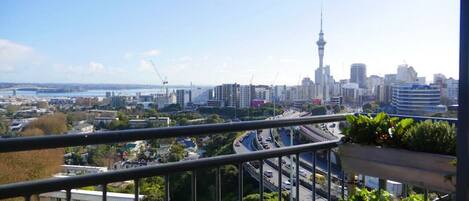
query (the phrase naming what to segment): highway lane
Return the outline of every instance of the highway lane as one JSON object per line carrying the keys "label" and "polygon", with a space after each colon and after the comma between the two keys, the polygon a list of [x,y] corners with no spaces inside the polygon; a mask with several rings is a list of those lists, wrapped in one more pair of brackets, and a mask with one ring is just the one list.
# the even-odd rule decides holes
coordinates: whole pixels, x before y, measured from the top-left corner
{"label": "highway lane", "polygon": [[[236,153],[244,153],[258,150],[253,146],[253,140],[256,140],[256,137],[255,132],[246,132],[248,133],[244,134],[248,136],[238,145],[240,146],[234,146]],[[263,164],[263,169],[266,170],[270,170],[274,173],[273,174],[271,178],[265,178],[269,181],[278,187],[279,186],[278,179],[279,175],[282,175],[282,181],[288,181],[289,177],[288,176],[283,174],[279,174],[277,169],[273,167],[266,163]],[[311,200],[312,198],[312,191],[304,186],[300,185],[300,199],[301,201],[306,200]],[[317,194],[316,195],[316,199],[319,200],[326,200],[326,199]],[[275,164],[277,164],[277,159],[269,159]],[[295,188],[293,196],[296,197],[295,192]]]}

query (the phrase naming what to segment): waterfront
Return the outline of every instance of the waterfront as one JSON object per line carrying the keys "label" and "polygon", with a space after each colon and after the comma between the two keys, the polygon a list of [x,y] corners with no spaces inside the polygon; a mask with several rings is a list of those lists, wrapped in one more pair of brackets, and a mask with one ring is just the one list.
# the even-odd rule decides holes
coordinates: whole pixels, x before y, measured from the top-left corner
{"label": "waterfront", "polygon": [[[17,96],[23,96],[34,97],[32,96],[41,97],[105,97],[107,92],[114,92],[115,95],[121,95],[125,96],[136,95],[136,93],[141,93],[141,95],[145,95],[161,93],[165,93],[164,88],[142,88],[138,89],[111,89],[107,90],[105,89],[101,89],[81,91],[66,93],[38,93],[32,90],[17,90],[16,93]],[[13,96],[13,90],[7,90],[1,91],[0,89],[0,97],[5,96]],[[191,89],[191,87],[168,87],[168,91],[170,92],[174,91],[178,89]],[[193,88],[200,88],[198,87],[192,87]]]}

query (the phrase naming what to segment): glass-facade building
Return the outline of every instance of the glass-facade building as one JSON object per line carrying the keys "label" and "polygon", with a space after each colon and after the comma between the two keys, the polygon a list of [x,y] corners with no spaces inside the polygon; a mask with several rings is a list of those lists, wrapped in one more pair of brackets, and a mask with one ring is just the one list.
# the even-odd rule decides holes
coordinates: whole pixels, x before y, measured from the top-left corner
{"label": "glass-facade building", "polygon": [[392,100],[391,104],[396,110],[397,114],[412,115],[427,115],[431,114],[445,112],[447,108],[441,104],[441,96],[439,87],[419,84],[401,84],[393,86],[392,96]]}

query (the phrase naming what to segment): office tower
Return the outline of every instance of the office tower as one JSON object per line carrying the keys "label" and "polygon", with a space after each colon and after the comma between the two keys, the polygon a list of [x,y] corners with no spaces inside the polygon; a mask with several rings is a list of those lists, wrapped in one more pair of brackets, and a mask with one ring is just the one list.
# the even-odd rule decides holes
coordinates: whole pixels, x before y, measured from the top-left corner
{"label": "office tower", "polygon": [[251,106],[251,102],[253,98],[252,96],[252,92],[251,91],[252,85],[241,85],[240,88],[240,96],[239,101],[240,99],[239,106],[241,108],[248,108]]}
{"label": "office tower", "polygon": [[397,70],[397,74],[396,78],[399,83],[415,83],[417,79],[417,73],[412,66],[410,66],[406,64],[403,64],[399,65]]}
{"label": "office tower", "polygon": [[365,88],[367,87],[366,78],[366,65],[362,63],[355,63],[351,65],[350,78],[350,83],[357,83],[360,89],[361,88]]}

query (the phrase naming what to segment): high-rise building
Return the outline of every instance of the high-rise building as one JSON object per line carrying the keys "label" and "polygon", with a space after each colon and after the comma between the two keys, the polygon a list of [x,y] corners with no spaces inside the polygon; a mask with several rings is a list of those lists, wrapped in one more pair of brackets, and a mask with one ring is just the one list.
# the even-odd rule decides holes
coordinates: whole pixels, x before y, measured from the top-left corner
{"label": "high-rise building", "polygon": [[446,93],[448,100],[449,98],[452,103],[457,103],[458,98],[458,94],[459,84],[458,80],[456,80],[450,77],[450,78],[446,80],[446,86],[447,86],[446,90],[448,91]]}
{"label": "high-rise building", "polygon": [[388,104],[391,103],[392,97],[392,86],[390,85],[385,84],[381,84],[376,87],[375,96],[376,94],[376,100],[380,103]]}
{"label": "high-rise building", "polygon": [[397,70],[397,74],[396,78],[399,83],[415,83],[417,79],[417,73],[412,66],[410,66],[407,64],[403,64],[399,65]]}
{"label": "high-rise building", "polygon": [[268,102],[271,101],[271,91],[269,86],[265,85],[258,85],[254,87],[255,97],[253,98],[257,99],[264,100]]}
{"label": "high-rise building", "polygon": [[406,83],[405,83],[393,86],[392,100],[391,104],[396,110],[397,114],[416,115],[427,115],[435,113],[446,112],[446,106],[441,105],[440,98],[440,89],[435,86]]}
{"label": "high-rise building", "polygon": [[357,83],[360,88],[365,88],[367,87],[366,78],[366,65],[362,63],[355,63],[351,65],[350,78],[350,82],[353,83]]}
{"label": "high-rise building", "polygon": [[224,106],[229,107],[239,107],[239,84],[234,83],[236,84],[223,84],[214,88],[215,94],[215,100],[217,100],[222,101]]}
{"label": "high-rise building", "polygon": [[361,105],[362,101],[361,98],[363,94],[363,89],[359,88],[359,87],[358,83],[347,83],[342,86],[342,95],[344,103],[345,103],[356,106]]}
{"label": "high-rise building", "polygon": [[191,90],[178,89],[177,91],[176,89],[176,103],[179,104],[182,109],[184,109],[187,105],[187,104],[192,102],[192,94]]}
{"label": "high-rise building", "polygon": [[252,96],[252,92],[253,86],[251,85],[241,85],[240,88],[240,96],[239,101],[240,99],[239,106],[241,108],[248,108],[251,106],[251,102],[253,98]]}
{"label": "high-rise building", "polygon": [[371,75],[367,80],[367,85],[368,93],[374,95],[376,95],[376,91],[378,86],[382,84],[384,84],[384,78],[376,75]]}
{"label": "high-rise building", "polygon": [[397,74],[385,74],[384,79],[384,84],[387,85],[391,85],[396,83],[397,81]]}

